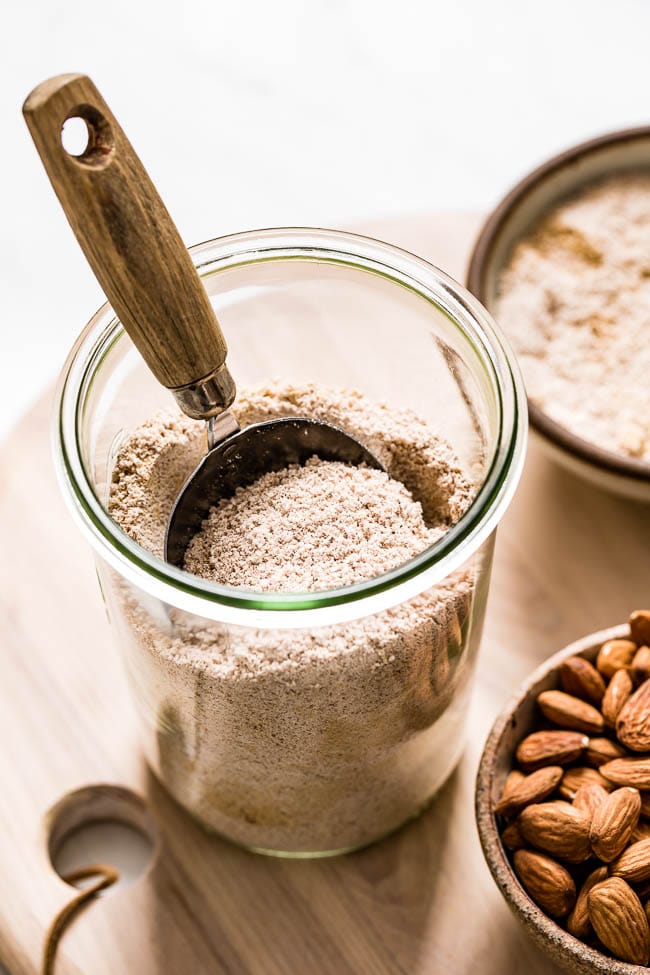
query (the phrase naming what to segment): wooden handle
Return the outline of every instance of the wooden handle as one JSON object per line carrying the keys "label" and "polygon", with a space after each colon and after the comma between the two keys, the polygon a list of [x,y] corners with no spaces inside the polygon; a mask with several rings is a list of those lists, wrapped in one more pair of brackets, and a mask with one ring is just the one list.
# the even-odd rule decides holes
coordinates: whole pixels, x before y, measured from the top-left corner
{"label": "wooden handle", "polygon": [[[54,189],[88,261],[113,308],[157,379],[166,387],[174,389],[196,383],[223,365],[228,349],[203,284],[169,214],[127,138],[91,80],[84,75],[70,74],[56,77],[38,86],[25,101],[22,112]],[[62,127],[67,119],[81,117],[88,128],[88,145],[80,156],[69,155],[62,143]]]}

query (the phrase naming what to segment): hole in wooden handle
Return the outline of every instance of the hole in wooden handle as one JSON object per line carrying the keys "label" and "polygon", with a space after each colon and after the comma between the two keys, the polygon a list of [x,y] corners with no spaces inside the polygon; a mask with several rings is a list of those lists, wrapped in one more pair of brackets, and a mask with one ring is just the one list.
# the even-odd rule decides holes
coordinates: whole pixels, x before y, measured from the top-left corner
{"label": "hole in wooden handle", "polygon": [[[109,163],[115,149],[113,133],[109,122],[96,108],[87,104],[80,104],[69,110],[62,124],[61,131],[61,143],[68,156],[80,165],[93,168],[102,168]],[[73,128],[67,124],[78,119],[85,123],[86,131],[86,138],[85,145],[78,138],[80,129],[77,124],[74,136],[70,136],[69,131]]]}

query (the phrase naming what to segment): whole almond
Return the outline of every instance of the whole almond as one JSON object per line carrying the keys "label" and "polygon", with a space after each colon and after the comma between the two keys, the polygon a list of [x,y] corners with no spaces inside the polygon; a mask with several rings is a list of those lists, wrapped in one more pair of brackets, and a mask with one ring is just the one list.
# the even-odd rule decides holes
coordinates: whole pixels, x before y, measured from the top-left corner
{"label": "whole almond", "polygon": [[575,905],[567,920],[567,930],[575,937],[585,941],[591,930],[588,912],[588,895],[595,885],[604,881],[607,877],[607,867],[599,867],[592,871],[585,880],[578,894]]}
{"label": "whole almond", "polygon": [[569,694],[580,698],[599,708],[605,692],[605,684],[601,675],[589,661],[579,656],[571,656],[561,664],[559,673],[562,690]]}
{"label": "whole almond", "polygon": [[513,769],[509,773],[506,778],[501,795],[500,801],[502,801],[516,789],[516,788],[525,778],[525,774],[521,771],[517,769]]}
{"label": "whole almond", "polygon": [[631,750],[637,752],[650,751],[650,680],[646,680],[629,698],[623,706],[618,715],[616,723],[616,734],[621,743]]}
{"label": "whole almond", "polygon": [[627,752],[620,744],[604,737],[596,737],[589,740],[585,757],[586,761],[593,766],[598,767],[616,758],[626,756]]}
{"label": "whole almond", "polygon": [[605,642],[602,646],[598,654],[596,665],[599,672],[606,678],[611,678],[616,671],[622,668],[630,666],[637,649],[636,643],[631,640],[621,639],[616,639]]}
{"label": "whole almond", "polygon": [[[650,839],[650,822],[640,819],[632,834],[631,841],[633,844],[644,839]],[[649,890],[649,896],[650,894],[650,888]]]}
{"label": "whole almond", "polygon": [[633,688],[633,682],[630,674],[626,669],[621,669],[614,674],[608,684],[601,706],[602,714],[607,725],[611,728],[615,727],[619,713],[632,694]]}
{"label": "whole almond", "polygon": [[585,749],[589,741],[588,737],[582,733],[571,731],[551,730],[535,732],[529,735],[521,741],[517,749],[516,758],[523,770],[529,772],[548,765],[566,765],[578,759]]}
{"label": "whole almond", "polygon": [[640,900],[630,886],[618,877],[612,877],[594,886],[587,895],[589,919],[600,941],[619,959],[638,965],[647,965],[650,958],[650,929],[647,918]]}
{"label": "whole almond", "polygon": [[[563,769],[558,766],[549,766],[541,768],[520,780],[502,795],[494,810],[496,814],[509,816],[528,805],[539,802],[551,794],[559,784],[563,777]],[[595,770],[590,770],[596,774]]]}
{"label": "whole almond", "polygon": [[521,833],[516,821],[509,824],[503,831],[501,835],[501,841],[506,848],[512,850],[517,850],[526,846],[526,843]]}
{"label": "whole almond", "polygon": [[572,908],[576,899],[576,891],[574,882],[569,872],[561,865],[552,859],[534,851],[519,850],[514,853],[513,862],[515,871],[524,888],[539,907],[551,916],[557,918],[565,916]]}
{"label": "whole almond", "polygon": [[650,645],[650,610],[637,610],[631,614],[629,618],[630,634],[632,640],[639,646],[646,645]]}
{"label": "whole almond", "polygon": [[611,790],[612,786],[596,769],[585,766],[580,766],[567,769],[564,773],[558,790],[560,795],[565,799],[570,801],[574,799],[579,788],[584,785],[590,784],[599,786],[607,792]]}
{"label": "whole almond", "polygon": [[640,646],[632,661],[631,668],[633,677],[637,685],[650,678],[650,646]]}
{"label": "whole almond", "polygon": [[591,822],[596,811],[604,800],[608,799],[608,791],[598,784],[586,784],[580,786],[573,799],[573,805],[586,814]]}
{"label": "whole almond", "polygon": [[623,851],[627,845],[638,822],[641,808],[641,800],[638,790],[628,787],[623,787],[612,792],[596,811],[591,823],[590,838],[592,849],[596,856],[605,863],[615,860]]}
{"label": "whole almond", "polygon": [[650,758],[630,758],[626,757],[612,760],[600,766],[599,771],[603,777],[617,785],[634,787],[640,790],[650,790]]}
{"label": "whole almond", "polygon": [[530,805],[523,809],[517,820],[522,835],[530,844],[545,853],[572,863],[578,863],[588,858],[591,852],[589,837],[590,821],[587,815],[579,809],[566,802],[559,800]]}
{"label": "whole almond", "polygon": [[631,844],[615,861],[610,864],[610,874],[621,878],[632,883],[638,883],[650,879],[650,839],[644,839]]}
{"label": "whole almond", "polygon": [[565,728],[584,732],[596,735],[604,730],[604,720],[602,714],[590,704],[576,697],[560,691],[551,690],[545,691],[538,695],[537,702],[543,714],[548,720]]}

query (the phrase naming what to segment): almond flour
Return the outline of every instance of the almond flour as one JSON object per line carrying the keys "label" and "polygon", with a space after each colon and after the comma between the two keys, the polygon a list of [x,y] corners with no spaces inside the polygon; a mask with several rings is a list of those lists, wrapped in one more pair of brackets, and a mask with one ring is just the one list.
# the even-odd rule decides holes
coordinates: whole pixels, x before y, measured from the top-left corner
{"label": "almond flour", "polygon": [[610,177],[562,203],[526,238],[516,246],[508,266],[500,279],[497,318],[512,342],[519,359],[530,399],[554,420],[584,440],[615,453],[650,461],[650,185],[650,174],[635,173]]}
{"label": "almond flour", "polygon": [[[361,619],[321,628],[279,630],[223,625],[148,600],[111,572],[104,586],[140,707],[148,759],[172,793],[207,826],[251,848],[291,852],[328,852],[356,847],[382,836],[419,811],[449,774],[460,754],[469,683],[480,627],[473,625],[475,580],[488,549],[472,565],[412,601]],[[318,461],[266,476],[214,509],[188,550],[185,568],[208,579],[258,591],[308,591],[344,585],[383,574],[431,545],[460,518],[475,490],[446,444],[416,415],[377,405],[358,394],[310,386],[276,386],[239,393],[237,412],[241,425],[282,415],[310,415],[336,424],[365,442],[390,473]],[[181,485],[205,449],[205,427],[176,413],[153,417],[122,443],[114,469],[109,508],[114,519],[132,538],[153,553],[161,556],[168,513]]]}

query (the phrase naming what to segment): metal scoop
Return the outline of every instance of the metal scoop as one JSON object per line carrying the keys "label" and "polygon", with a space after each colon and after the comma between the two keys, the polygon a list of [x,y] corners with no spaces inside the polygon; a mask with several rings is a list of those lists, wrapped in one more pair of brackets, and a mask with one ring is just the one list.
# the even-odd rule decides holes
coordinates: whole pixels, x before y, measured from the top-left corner
{"label": "metal scoop", "polygon": [[[165,558],[182,568],[186,549],[211,507],[269,471],[277,471],[291,464],[302,464],[315,454],[324,459],[385,469],[367,448],[339,428],[307,417],[284,418],[253,425],[241,430],[230,408],[236,396],[236,386],[226,366],[227,346],[204,286],[170,216],[128,140],[92,81],[87,76],[71,74],[52,78],[36,88],[26,100],[22,111],[52,185],[89,263],[114,310],[157,380],[171,391],[187,416],[208,421],[208,452],[184,486],[173,508],[166,536]],[[78,155],[70,155],[62,144],[62,125],[71,118],[82,118],[88,130],[88,146]]]}

